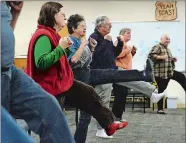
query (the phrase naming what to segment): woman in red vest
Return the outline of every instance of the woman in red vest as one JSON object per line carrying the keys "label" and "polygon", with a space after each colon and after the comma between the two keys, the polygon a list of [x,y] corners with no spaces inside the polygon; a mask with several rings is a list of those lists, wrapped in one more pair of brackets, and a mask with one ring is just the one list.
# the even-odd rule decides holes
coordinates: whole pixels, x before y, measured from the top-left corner
{"label": "woman in red vest", "polygon": [[[92,87],[85,84],[81,82],[74,80],[73,72],[69,64],[67,59],[67,55],[70,54],[70,50],[68,48],[72,44],[70,39],[66,38],[62,38],[57,34],[61,29],[61,28],[65,26],[65,15],[61,8],[63,7],[60,3],[52,2],[47,2],[42,6],[39,17],[38,22],[38,26],[30,41],[28,52],[26,73],[31,77],[39,84],[48,92],[56,97],[65,96],[66,101],[71,105],[80,109],[88,113],[93,116],[106,131],[107,134],[110,135],[114,134],[116,130],[126,127],[128,124],[127,122],[121,123],[115,123],[113,115],[111,111],[106,107],[102,106],[98,96]],[[41,55],[40,54],[43,49],[48,50],[45,54]]]}

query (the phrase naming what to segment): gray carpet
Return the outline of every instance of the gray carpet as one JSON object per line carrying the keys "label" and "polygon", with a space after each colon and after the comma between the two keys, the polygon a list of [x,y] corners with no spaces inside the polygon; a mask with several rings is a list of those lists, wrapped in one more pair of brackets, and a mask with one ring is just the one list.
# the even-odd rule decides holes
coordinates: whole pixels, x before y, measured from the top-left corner
{"label": "gray carpet", "polygon": [[[156,114],[156,112],[151,109],[147,109],[147,113],[143,113],[142,109],[134,109],[134,112],[130,109],[126,109],[126,112],[125,112],[123,117],[129,121],[129,124],[125,129],[117,131],[115,135],[114,134],[114,139],[103,139],[95,137],[96,129],[96,120],[92,119],[90,127],[89,125],[89,130],[87,139],[87,143],[185,143],[185,109],[170,110],[166,110],[167,114],[166,115],[162,115]],[[75,112],[73,111],[66,111],[66,115],[69,123],[70,129],[71,127],[73,134],[75,130]],[[35,136],[33,133],[32,136],[38,140],[38,136]]]}

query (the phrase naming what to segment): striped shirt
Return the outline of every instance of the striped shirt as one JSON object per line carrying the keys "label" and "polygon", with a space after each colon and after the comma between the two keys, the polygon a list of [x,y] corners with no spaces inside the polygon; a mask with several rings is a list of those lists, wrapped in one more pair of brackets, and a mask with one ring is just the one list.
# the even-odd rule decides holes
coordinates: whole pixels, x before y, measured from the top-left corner
{"label": "striped shirt", "polygon": [[[153,61],[154,67],[154,75],[155,77],[159,77],[165,79],[169,78],[173,76],[173,72],[175,67],[175,63],[173,61],[169,60],[169,59],[173,57],[171,53],[170,49],[161,44],[158,44],[154,46],[151,50],[148,56],[148,58],[149,58]],[[164,56],[162,55],[166,55],[169,57],[165,60],[157,60],[156,57],[159,56]]]}

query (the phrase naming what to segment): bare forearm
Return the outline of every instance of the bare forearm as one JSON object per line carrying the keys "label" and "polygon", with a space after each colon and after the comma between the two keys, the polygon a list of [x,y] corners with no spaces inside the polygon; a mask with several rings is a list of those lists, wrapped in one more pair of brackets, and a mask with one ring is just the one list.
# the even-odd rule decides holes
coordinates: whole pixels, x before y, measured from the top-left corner
{"label": "bare forearm", "polygon": [[80,59],[83,51],[84,47],[85,46],[81,45],[80,46],[76,52],[73,56],[72,59],[75,58],[77,62],[79,59]]}
{"label": "bare forearm", "polygon": [[154,57],[156,60],[161,60],[162,58],[162,56],[155,54]]}
{"label": "bare forearm", "polygon": [[10,24],[13,30],[14,30],[19,16],[20,15],[20,11],[18,12],[11,12],[12,14],[12,20]]}
{"label": "bare forearm", "polygon": [[11,7],[11,11],[10,11],[12,15],[12,20],[10,24],[10,25],[14,30],[15,28],[15,24],[16,26],[17,21],[22,9],[23,5],[24,2],[22,1],[7,1],[7,3],[6,1],[7,5]]}

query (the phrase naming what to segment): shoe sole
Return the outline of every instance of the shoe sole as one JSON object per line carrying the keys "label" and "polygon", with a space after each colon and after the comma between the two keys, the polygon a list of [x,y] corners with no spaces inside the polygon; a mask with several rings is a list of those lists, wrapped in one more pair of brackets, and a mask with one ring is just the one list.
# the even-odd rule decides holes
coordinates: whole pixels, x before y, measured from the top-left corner
{"label": "shoe sole", "polygon": [[107,137],[97,136],[97,135],[95,136],[103,139],[113,139],[114,137],[109,136]]}
{"label": "shoe sole", "polygon": [[160,114],[165,115],[167,113],[163,112],[157,112],[157,114]]}

